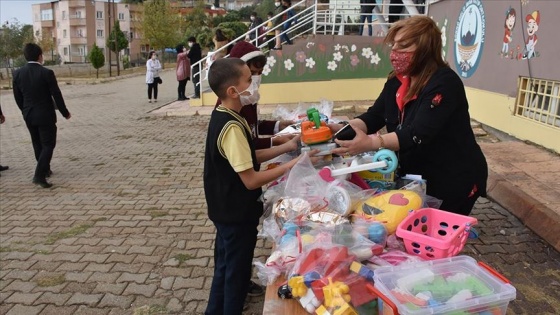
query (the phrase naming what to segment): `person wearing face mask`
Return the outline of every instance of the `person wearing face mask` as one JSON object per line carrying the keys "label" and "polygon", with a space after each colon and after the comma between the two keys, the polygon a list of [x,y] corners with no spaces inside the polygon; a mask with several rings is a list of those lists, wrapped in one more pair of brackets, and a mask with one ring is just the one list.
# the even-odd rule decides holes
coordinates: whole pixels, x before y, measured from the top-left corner
{"label": "person wearing face mask", "polygon": [[250,18],[251,22],[249,28],[250,33],[248,35],[246,39],[255,45],[258,45],[263,42],[264,38],[259,38],[257,41],[257,36],[261,35],[262,31],[259,26],[263,23],[262,19],[258,16],[256,12],[252,12]]}
{"label": "person wearing face mask", "polygon": [[[214,270],[207,307],[205,311],[206,315],[225,314],[241,314],[249,289],[254,251],[256,245],[259,220],[263,212],[263,206],[259,198],[262,193],[262,187],[280,177],[297,163],[299,157],[268,170],[261,171],[259,164],[260,154],[255,149],[247,122],[238,114],[242,107],[240,96],[253,94],[251,71],[244,61],[238,58],[217,59],[209,69],[208,83],[218,98],[222,100],[222,104],[213,110],[208,125],[205,149],[203,180],[209,218],[215,226]],[[312,156],[318,151],[311,151],[311,162],[318,162],[321,158]],[[292,149],[296,149],[299,138],[294,138],[291,142]]]}
{"label": "person wearing face mask", "polygon": [[279,15],[277,14],[279,14],[285,10],[285,9],[282,5],[282,4],[281,0],[275,0],[274,6],[275,5],[274,15],[278,15],[276,18],[275,17],[274,24],[275,28],[276,26],[275,33],[275,46],[271,49],[274,50],[280,50],[283,48],[281,47],[282,43],[281,33],[283,30],[283,26],[285,19],[285,14],[283,14]]}
{"label": "person wearing face mask", "polygon": [[194,90],[195,92],[192,98],[196,99],[200,98],[200,84],[199,86],[200,78],[200,65],[194,65],[202,59],[202,53],[200,45],[197,42],[195,37],[188,37],[188,44],[189,48],[187,52],[187,56],[189,59],[192,67],[191,72],[191,80],[194,86]]}
{"label": "person wearing face mask", "polygon": [[146,83],[148,86],[148,93],[149,103],[153,102],[152,101],[152,93],[153,91],[154,102],[157,102],[158,92],[158,86],[161,82],[160,71],[162,67],[158,59],[155,51],[150,51],[146,65]]}
{"label": "person wearing face mask", "polygon": [[[251,70],[252,76],[252,88],[254,92],[250,95],[241,95],[241,102],[243,106],[240,113],[246,120],[249,125],[255,145],[257,150],[268,149],[275,146],[279,146],[287,142],[294,137],[292,135],[287,135],[272,137],[262,137],[267,135],[271,136],[277,133],[281,130],[294,123],[294,121],[286,120],[276,121],[278,120],[259,120],[257,104],[260,98],[260,94],[258,90],[261,80],[261,75],[266,62],[266,55],[251,43],[242,41],[234,45],[229,56],[231,58],[239,58],[245,61]],[[284,153],[284,150],[275,150],[278,155]],[[222,102],[219,99],[216,106]],[[278,156],[273,154],[271,158]]]}
{"label": "person wearing face mask", "polygon": [[[399,162],[398,175],[413,174],[421,175],[427,182],[427,194],[443,201],[440,209],[460,214],[469,215],[477,198],[486,195],[486,184],[488,173],[486,159],[477,143],[471,127],[465,88],[460,78],[443,59],[442,50],[441,32],[433,20],[425,16],[415,16],[396,22],[391,28],[385,39],[385,43],[391,46],[390,59],[393,69],[380,95],[368,111],[349,122],[355,134],[352,140],[335,140],[340,147],[332,151],[336,154],[348,154],[352,155],[384,148],[398,152]],[[342,127],[335,125],[329,125],[335,133]],[[388,130],[386,134],[377,133],[384,127]]]}

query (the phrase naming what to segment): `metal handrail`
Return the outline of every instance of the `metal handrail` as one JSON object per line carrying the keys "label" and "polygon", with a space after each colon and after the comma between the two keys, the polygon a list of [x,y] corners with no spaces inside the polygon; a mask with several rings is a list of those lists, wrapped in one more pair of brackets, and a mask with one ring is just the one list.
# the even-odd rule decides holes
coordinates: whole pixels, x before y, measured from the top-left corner
{"label": "metal handrail", "polygon": [[[360,18],[367,13],[361,13],[361,6],[358,2],[354,7],[346,7],[348,3],[340,3],[336,0],[332,0],[328,3],[318,3],[317,1],[312,5],[306,7],[306,0],[303,0],[293,5],[288,9],[303,8],[288,20],[260,34],[259,31],[271,21],[275,21],[279,16],[283,15],[285,11],[279,13],[238,37],[232,40],[227,44],[213,52],[213,54],[226,50],[231,46],[235,45],[239,40],[243,40],[253,33],[256,38],[249,40],[252,44],[261,49],[268,46],[271,41],[275,41],[277,36],[281,36],[284,34],[296,32],[291,38],[296,38],[306,34],[317,34],[322,30],[324,34],[344,34],[344,30],[345,26],[363,25]],[[376,17],[377,22],[382,28],[384,33],[386,33],[391,23],[388,22],[390,16],[406,17],[411,15],[428,14],[429,5],[438,0],[426,0],[425,3],[414,3],[413,0],[403,0],[403,4],[390,4],[388,0],[381,0],[380,3],[365,4],[372,7],[372,12],[366,14],[371,14]],[[207,58],[202,58],[201,60],[191,65],[191,73],[193,77],[198,75],[201,78],[197,84],[201,86],[207,78],[202,78],[201,73],[207,69],[202,66]],[[388,6],[397,6],[402,7],[401,11],[406,11],[399,13],[388,13]],[[283,30],[283,25],[291,20],[298,21],[287,29]],[[267,40],[263,40],[271,30],[275,32],[275,37]],[[418,8],[423,8],[423,13],[419,13]],[[309,28],[304,28],[308,23],[312,23]],[[279,29],[282,31],[277,35],[275,31]],[[199,71],[195,73],[194,69],[198,66]],[[346,20],[350,17],[350,22]]]}

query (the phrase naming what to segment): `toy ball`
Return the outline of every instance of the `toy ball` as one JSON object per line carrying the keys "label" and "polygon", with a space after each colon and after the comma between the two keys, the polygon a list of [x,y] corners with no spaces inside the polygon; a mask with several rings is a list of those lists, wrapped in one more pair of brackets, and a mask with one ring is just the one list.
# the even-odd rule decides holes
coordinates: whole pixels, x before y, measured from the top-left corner
{"label": "toy ball", "polygon": [[377,244],[385,244],[387,236],[387,231],[384,225],[377,222],[375,222],[368,226],[368,238],[372,241]]}
{"label": "toy ball", "polygon": [[359,202],[355,208],[355,213],[358,215],[362,215],[369,219],[382,222],[384,223],[389,235],[394,234],[399,223],[407,216],[409,211],[421,208],[423,201],[421,196],[417,192],[406,190],[390,190],[380,194],[376,195],[368,199],[364,202]]}

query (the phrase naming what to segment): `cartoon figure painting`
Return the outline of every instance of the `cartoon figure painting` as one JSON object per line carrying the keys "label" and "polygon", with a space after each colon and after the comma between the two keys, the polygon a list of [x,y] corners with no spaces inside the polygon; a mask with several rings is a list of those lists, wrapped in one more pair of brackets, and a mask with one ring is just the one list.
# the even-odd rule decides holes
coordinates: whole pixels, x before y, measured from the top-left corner
{"label": "cartoon figure painting", "polygon": [[538,30],[540,23],[540,12],[539,10],[531,12],[533,13],[527,15],[525,19],[527,23],[526,29],[528,36],[526,40],[525,52],[522,59],[528,59],[532,58],[536,56],[535,49],[538,40],[536,33]]}
{"label": "cartoon figure painting", "polygon": [[510,7],[509,8],[506,12],[506,16],[504,24],[505,32],[504,30],[503,44],[501,52],[501,56],[504,57],[508,57],[509,53],[509,45],[512,41],[512,32],[515,26],[516,22],[516,12],[514,8]]}

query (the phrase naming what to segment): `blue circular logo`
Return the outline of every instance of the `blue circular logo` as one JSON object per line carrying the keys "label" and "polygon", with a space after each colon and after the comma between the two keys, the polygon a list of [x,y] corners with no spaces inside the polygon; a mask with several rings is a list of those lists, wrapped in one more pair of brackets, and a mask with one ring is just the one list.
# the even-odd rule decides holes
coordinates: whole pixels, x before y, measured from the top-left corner
{"label": "blue circular logo", "polygon": [[457,71],[462,78],[469,78],[476,70],[481,58],[484,44],[485,34],[485,15],[481,0],[467,0],[463,6],[458,19],[455,31],[454,42],[455,52],[454,59]]}

